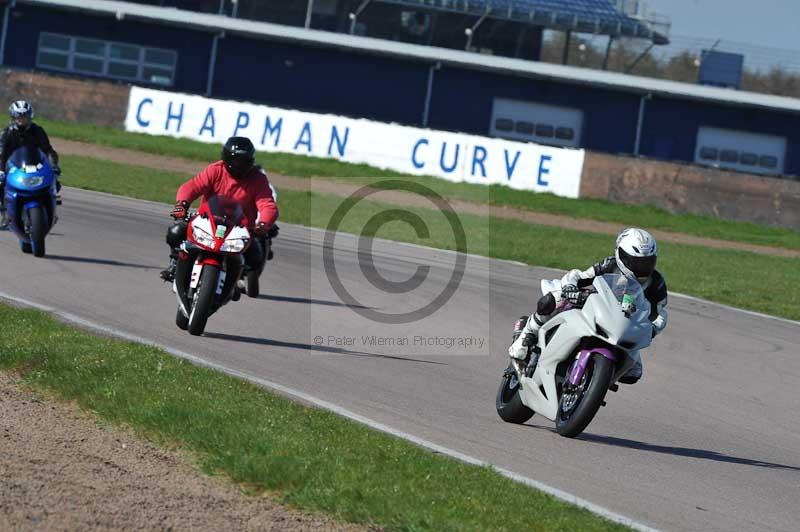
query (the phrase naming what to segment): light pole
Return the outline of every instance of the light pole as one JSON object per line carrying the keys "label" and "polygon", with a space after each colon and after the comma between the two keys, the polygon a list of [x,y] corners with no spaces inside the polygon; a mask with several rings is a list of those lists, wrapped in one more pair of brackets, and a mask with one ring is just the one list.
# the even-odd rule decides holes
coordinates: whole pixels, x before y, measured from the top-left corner
{"label": "light pole", "polygon": [[4,59],[8,29],[9,20],[11,16],[11,10],[16,7],[16,0],[12,0],[11,2],[7,3],[4,12],[3,20],[2,25],[2,35],[0,35],[0,65],[4,64]]}
{"label": "light pole", "polygon": [[467,37],[467,41],[466,43],[465,50],[469,51],[471,47],[473,35],[478,28],[484,21],[488,17],[489,9],[487,8],[486,12],[479,18],[473,26],[469,28],[465,28],[464,32]]}
{"label": "light pole", "polygon": [[354,33],[358,17],[368,5],[372,0],[363,0],[361,4],[357,7],[356,11],[348,14],[348,16],[351,22],[350,27],[350,31],[348,32],[352,35]]}
{"label": "light pole", "polygon": [[308,0],[304,27],[306,28],[310,28],[313,10],[314,2],[314,0]]}

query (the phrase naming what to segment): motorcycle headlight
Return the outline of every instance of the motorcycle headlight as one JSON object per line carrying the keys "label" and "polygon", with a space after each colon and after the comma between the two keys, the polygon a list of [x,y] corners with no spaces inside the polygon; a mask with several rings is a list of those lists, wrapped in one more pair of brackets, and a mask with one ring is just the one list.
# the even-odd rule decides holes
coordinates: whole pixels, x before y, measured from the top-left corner
{"label": "motorcycle headlight", "polygon": [[27,176],[21,178],[23,185],[27,187],[31,187],[31,188],[40,186],[43,182],[44,178],[41,176]]}
{"label": "motorcycle headlight", "polygon": [[196,242],[201,245],[211,248],[215,248],[215,240],[209,233],[204,230],[200,228],[195,226],[193,229],[193,237]]}
{"label": "motorcycle headlight", "polygon": [[243,238],[239,238],[237,239],[229,239],[224,242],[220,250],[223,252],[239,253],[244,249],[249,239]]}

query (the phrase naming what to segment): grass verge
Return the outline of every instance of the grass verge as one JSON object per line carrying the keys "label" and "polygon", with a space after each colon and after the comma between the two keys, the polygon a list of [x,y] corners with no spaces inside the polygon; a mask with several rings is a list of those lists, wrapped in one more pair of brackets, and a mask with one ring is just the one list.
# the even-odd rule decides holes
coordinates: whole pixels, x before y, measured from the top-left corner
{"label": "grass verge", "polygon": [[[664,273],[670,289],[738,307],[792,319],[800,319],[800,292],[785,289],[800,284],[800,261],[796,259],[760,255],[730,250],[718,250],[678,244],[665,243],[660,246],[659,269]],[[470,252],[491,257],[516,260],[533,265],[566,269],[587,266],[608,254],[612,246],[612,239],[594,234],[536,225],[518,221],[461,214]],[[92,190],[107,192],[143,199],[172,203],[177,186],[186,179],[186,175],[157,171],[82,157],[66,156],[62,165],[70,177],[68,184]],[[334,211],[342,202],[342,198],[283,189],[280,193],[281,221],[325,228]],[[377,236],[389,239],[455,250],[451,231],[443,216],[428,208],[404,208],[424,219],[430,231],[429,237],[420,238],[404,224],[395,223],[383,226]],[[340,230],[360,234],[370,218],[383,211],[398,207],[364,200],[343,220]]]}
{"label": "grass verge", "polygon": [[0,321],[6,324],[0,339],[0,368],[22,370],[25,383],[51,391],[116,424],[132,427],[138,434],[163,445],[176,445],[192,453],[203,470],[210,474],[222,473],[253,490],[277,491],[284,502],[303,509],[324,511],[343,521],[374,524],[396,530],[564,530],[609,531],[626,529],[500,476],[489,468],[474,467],[433,454],[411,444],[321,410],[305,407],[235,378],[191,364],[149,346],[96,336],[59,322],[38,311],[20,310],[0,303]]}
{"label": "grass verge", "polygon": [[[274,153],[262,158],[270,170],[284,175],[300,177],[320,177],[358,183],[372,183],[375,177],[400,177],[423,184],[446,197],[496,205],[514,207],[531,211],[565,215],[580,219],[589,219],[628,225],[635,225],[662,230],[724,240],[796,249],[800,249],[800,232],[786,229],[741,222],[731,222],[709,217],[693,215],[675,215],[654,206],[623,205],[601,200],[586,199],[576,200],[552,195],[512,190],[506,187],[451,183],[438,178],[410,176],[391,171],[380,170],[369,166],[344,163],[334,160],[279,153]],[[45,120],[40,120],[52,136],[157,154],[176,156],[199,161],[210,161],[219,158],[219,146],[190,140],[126,132],[118,129]],[[74,176],[67,174],[65,182],[70,184]]]}

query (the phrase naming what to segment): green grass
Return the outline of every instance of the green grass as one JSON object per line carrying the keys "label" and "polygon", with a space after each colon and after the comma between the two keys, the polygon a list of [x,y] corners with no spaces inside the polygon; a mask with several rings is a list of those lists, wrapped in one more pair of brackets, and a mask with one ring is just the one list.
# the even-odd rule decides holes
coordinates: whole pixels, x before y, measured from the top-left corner
{"label": "green grass", "polygon": [[74,402],[115,424],[131,427],[135,432],[162,445],[182,447],[209,475],[222,473],[251,490],[277,493],[281,500],[298,508],[324,511],[341,520],[374,524],[396,530],[553,530],[609,531],[626,529],[500,476],[489,468],[470,467],[324,411],[305,407],[245,382],[217,372],[198,367],[149,346],[99,337],[63,324],[38,311],[16,309],[0,303],[0,319],[5,325],[0,340],[0,369],[20,369],[26,383]]}
{"label": "green grass", "polygon": [[[664,273],[670,289],[738,307],[792,319],[800,319],[800,292],[785,287],[800,286],[800,260],[727,250],[708,249],[695,246],[665,243],[660,246],[659,269]],[[498,258],[517,260],[533,265],[565,269],[587,266],[610,253],[613,239],[593,234],[496,218],[489,219],[474,215],[460,215],[467,236],[468,252]],[[185,175],[146,169],[73,156],[65,156],[63,164],[66,174],[72,176],[66,183],[75,186],[172,204],[176,187],[186,179]],[[334,211],[342,202],[342,198],[306,192],[282,190],[280,198],[281,221],[326,228]],[[448,249],[455,249],[454,239],[444,217],[435,211],[422,208],[402,208],[416,214],[426,221],[431,233],[429,238],[420,238],[403,223],[386,224],[378,233],[379,237]],[[397,205],[387,205],[363,200],[343,221],[341,231],[359,234],[369,218],[387,209],[396,209]]]}
{"label": "green grass", "polygon": [[[354,165],[333,160],[288,154],[262,154],[261,160],[270,171],[290,176],[327,178],[358,183],[372,183],[376,177],[400,177],[423,184],[446,197],[546,213],[565,215],[580,219],[590,219],[626,225],[634,225],[710,238],[795,249],[800,249],[800,231],[741,222],[733,222],[697,215],[675,215],[657,207],[648,205],[624,205],[602,200],[561,198],[553,195],[511,190],[506,187],[451,183],[438,178],[409,176],[364,165]],[[219,157],[220,146],[184,139],[125,132],[118,129],[45,120],[39,120],[52,136],[164,155],[176,156],[199,161],[212,161]],[[65,183],[71,183],[75,175],[65,175]]]}

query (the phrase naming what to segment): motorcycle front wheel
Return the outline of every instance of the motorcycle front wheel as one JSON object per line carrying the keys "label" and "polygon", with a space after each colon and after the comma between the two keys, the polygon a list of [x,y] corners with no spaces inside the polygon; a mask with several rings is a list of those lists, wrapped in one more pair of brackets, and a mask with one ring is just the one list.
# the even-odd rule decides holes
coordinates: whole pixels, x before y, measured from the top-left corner
{"label": "motorcycle front wheel", "polygon": [[496,399],[496,409],[499,416],[505,421],[510,423],[521,424],[527,421],[534,415],[534,411],[524,405],[519,394],[520,386],[519,377],[511,365],[505,370],[498,389]]}
{"label": "motorcycle front wheel", "polygon": [[609,387],[613,374],[613,363],[601,354],[592,353],[580,383],[574,388],[562,391],[556,417],[556,430],[560,435],[571,438],[579,435],[590,423],[602,404]]}
{"label": "motorcycle front wheel", "polygon": [[192,335],[199,336],[203,334],[206,324],[211,312],[212,305],[214,301],[220,270],[218,267],[211,265],[204,265],[200,276],[199,285],[196,290],[193,298],[192,307],[188,322],[188,332]]}
{"label": "motorcycle front wheel", "polygon": [[29,214],[30,218],[30,237],[32,248],[32,252],[35,257],[44,257],[45,253],[45,238],[47,231],[47,219],[45,211],[41,206],[30,208]]}

